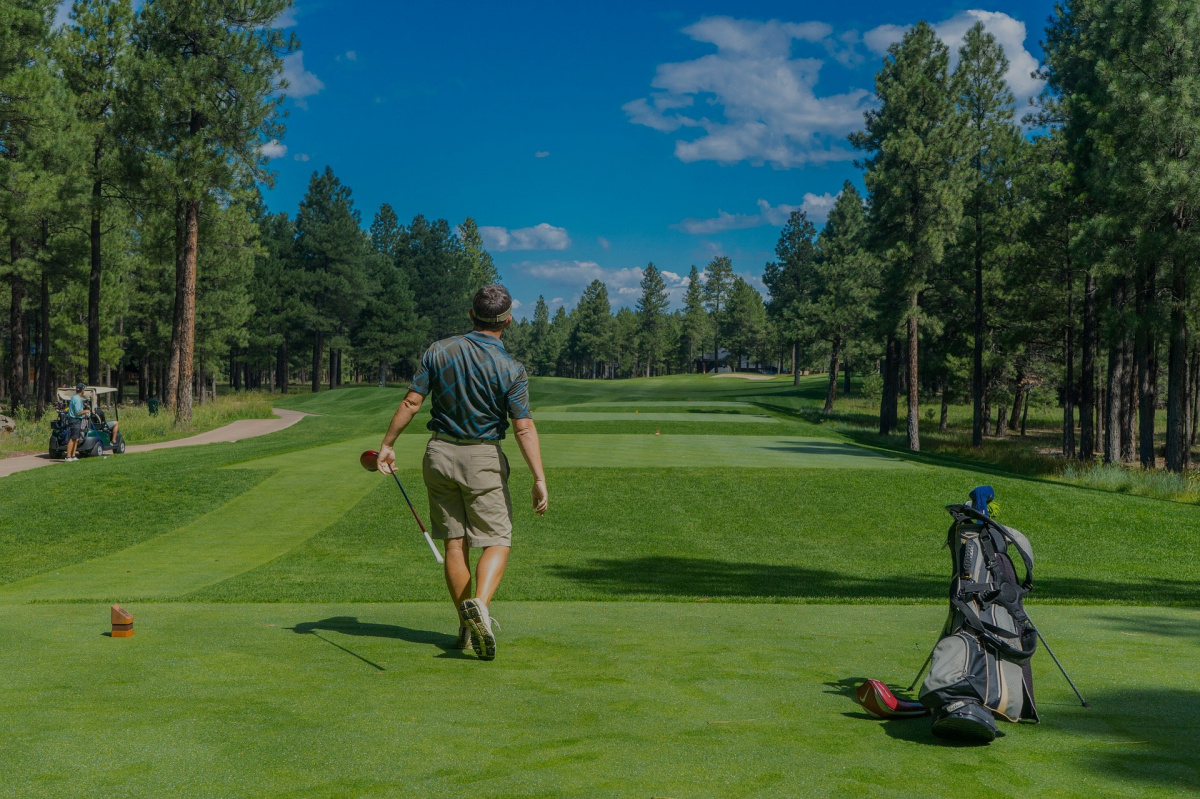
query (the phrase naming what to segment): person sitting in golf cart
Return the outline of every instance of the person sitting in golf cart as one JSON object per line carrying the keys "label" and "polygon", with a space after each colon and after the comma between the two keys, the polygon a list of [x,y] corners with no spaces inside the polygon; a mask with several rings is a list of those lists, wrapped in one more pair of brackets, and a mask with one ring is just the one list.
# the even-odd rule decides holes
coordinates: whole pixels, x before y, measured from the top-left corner
{"label": "person sitting in golf cart", "polygon": [[82,423],[85,417],[92,413],[86,406],[83,393],[87,387],[83,382],[76,385],[76,392],[68,402],[69,436],[65,462],[72,462],[77,461],[76,452],[79,442],[83,437]]}

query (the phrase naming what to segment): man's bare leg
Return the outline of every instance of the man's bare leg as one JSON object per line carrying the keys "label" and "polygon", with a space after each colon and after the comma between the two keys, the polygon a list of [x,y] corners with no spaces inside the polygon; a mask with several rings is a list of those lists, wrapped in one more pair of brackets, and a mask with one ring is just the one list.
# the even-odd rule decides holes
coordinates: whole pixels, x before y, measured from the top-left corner
{"label": "man's bare leg", "polygon": [[462,602],[471,596],[471,576],[469,558],[469,542],[464,538],[448,539],[444,542],[445,546],[444,570],[446,583],[457,615],[458,610]]}
{"label": "man's bare leg", "polygon": [[483,601],[485,605],[489,605],[492,598],[500,583],[504,573],[510,550],[509,546],[496,546],[485,547],[476,568],[476,598]]}

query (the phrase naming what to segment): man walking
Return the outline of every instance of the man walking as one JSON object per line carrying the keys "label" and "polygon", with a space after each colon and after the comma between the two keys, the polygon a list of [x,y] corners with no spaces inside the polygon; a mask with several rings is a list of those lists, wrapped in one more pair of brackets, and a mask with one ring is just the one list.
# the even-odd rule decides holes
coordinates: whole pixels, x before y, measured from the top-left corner
{"label": "man walking", "polygon": [[[474,331],[433,343],[424,355],[409,390],[393,418],[379,450],[378,468],[387,474],[395,470],[393,443],[420,409],[426,396],[431,398],[430,438],[423,461],[423,475],[428,494],[433,537],[444,541],[446,583],[460,619],[458,647],[471,647],[482,660],[494,660],[497,648],[488,607],[505,571],[511,546],[512,503],[508,488],[509,464],[500,446],[511,419],[519,448],[535,480],[532,491],[533,510],[541,516],[549,506],[537,432],[529,409],[528,382],[524,367],[510,356],[499,339],[512,320],[510,293],[501,285],[488,285],[476,292],[470,313]],[[483,549],[475,570],[475,589],[472,597],[469,548]]]}

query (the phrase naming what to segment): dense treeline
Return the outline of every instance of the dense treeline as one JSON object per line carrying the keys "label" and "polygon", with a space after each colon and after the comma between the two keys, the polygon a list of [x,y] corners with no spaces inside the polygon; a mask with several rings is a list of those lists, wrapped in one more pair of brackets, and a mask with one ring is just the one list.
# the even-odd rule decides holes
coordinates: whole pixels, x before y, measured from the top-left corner
{"label": "dense treeline", "polygon": [[[972,443],[1022,427],[1031,394],[1061,405],[1064,456],[1185,469],[1196,437],[1200,382],[1195,266],[1200,163],[1200,15],[1192,5],[1164,0],[1073,0],[1057,9],[1046,34],[1045,92],[1024,120],[1004,78],[1010,66],[996,39],[976,24],[955,54],[922,22],[891,47],[875,80],[876,103],[851,141],[859,152],[865,195],[847,182],[820,231],[800,212],[792,213],[762,274],[767,299],[724,256],[690,270],[674,311],[662,272],[647,264],[635,306],[615,308],[602,281],[590,283],[572,308],[550,308],[544,299],[506,335],[509,346],[538,375],[619,378],[729,368],[827,372],[826,413],[834,410],[841,373],[859,372],[864,393],[879,398],[879,432],[897,431],[904,396],[906,442],[919,450],[922,423],[946,427],[950,403],[973,404]],[[80,378],[163,400],[184,420],[220,378],[241,389],[404,379],[431,339],[462,331],[470,293],[499,276],[471,219],[459,226],[418,216],[405,226],[385,204],[367,224],[333,171],[316,172],[295,215],[267,213],[257,191],[270,179],[263,148],[281,138],[281,62],[298,44],[270,26],[290,0],[148,0],[135,15],[128,0],[77,0],[68,26],[55,30],[50,0],[10,0],[0,6],[0,284],[3,392],[10,408],[40,414],[57,384]],[[1166,409],[1165,447],[1154,425]]]}

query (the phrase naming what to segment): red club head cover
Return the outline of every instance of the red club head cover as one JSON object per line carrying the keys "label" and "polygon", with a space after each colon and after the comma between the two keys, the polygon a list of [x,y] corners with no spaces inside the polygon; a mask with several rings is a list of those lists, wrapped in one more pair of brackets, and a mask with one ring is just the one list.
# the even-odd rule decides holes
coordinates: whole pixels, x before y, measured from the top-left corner
{"label": "red club head cover", "polygon": [[870,679],[861,684],[856,691],[856,699],[868,713],[882,719],[922,717],[928,713],[928,709],[918,702],[898,699],[887,686],[878,680]]}
{"label": "red club head cover", "polygon": [[367,450],[362,453],[360,457],[360,463],[363,468],[374,473],[378,468],[377,462],[378,456],[378,452],[373,450]]}

